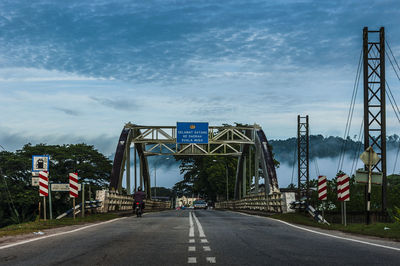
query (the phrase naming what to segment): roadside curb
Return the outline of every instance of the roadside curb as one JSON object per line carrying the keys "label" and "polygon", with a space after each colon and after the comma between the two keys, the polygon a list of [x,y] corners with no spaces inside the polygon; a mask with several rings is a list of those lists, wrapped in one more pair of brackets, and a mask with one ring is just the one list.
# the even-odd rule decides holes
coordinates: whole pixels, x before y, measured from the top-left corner
{"label": "roadside curb", "polygon": [[[367,235],[363,235],[359,234],[355,235],[346,232],[335,230],[329,230],[320,228],[307,226],[313,228],[313,229],[308,228],[304,225],[293,224],[279,219],[269,217],[250,214],[229,210],[224,211],[240,214],[246,216],[254,217],[262,219],[266,219],[284,224],[291,227],[307,232],[341,240],[353,242],[383,248],[398,251],[400,251],[400,246],[399,242],[384,238],[373,239],[376,238]],[[367,240],[371,241],[380,242],[386,242],[383,244],[368,242]],[[334,235],[333,233],[342,234],[343,236]],[[350,238],[351,235],[354,238]],[[359,237],[361,239],[355,239]],[[391,246],[387,244],[395,245]]]}
{"label": "roadside curb", "polygon": [[[110,223],[124,219],[128,218],[126,217],[118,217],[120,218],[116,218],[109,220],[97,223],[92,223],[72,230],[60,232],[34,238],[29,238],[29,239],[16,242],[13,243],[0,246],[0,250],[20,245],[27,243],[33,242],[35,241],[44,239],[57,236],[64,235],[76,232],[90,228]],[[63,228],[67,228],[72,226],[67,226]],[[74,226],[76,225],[71,225]]]}

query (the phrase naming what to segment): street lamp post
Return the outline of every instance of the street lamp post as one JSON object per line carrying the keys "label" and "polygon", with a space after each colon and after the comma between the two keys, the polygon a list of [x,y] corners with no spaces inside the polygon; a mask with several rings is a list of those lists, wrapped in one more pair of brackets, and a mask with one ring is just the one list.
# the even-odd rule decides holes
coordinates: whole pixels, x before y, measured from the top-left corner
{"label": "street lamp post", "polygon": [[227,202],[229,200],[229,196],[228,183],[228,166],[226,162],[226,198]]}
{"label": "street lamp post", "polygon": [[155,172],[154,179],[154,197],[156,198],[157,197],[156,192],[156,176],[157,162],[155,165],[155,170],[154,174]]}
{"label": "street lamp post", "polygon": [[[229,194],[228,183],[228,165],[226,161],[225,160],[226,172],[226,199],[228,202],[229,198]],[[217,162],[218,161],[214,159],[213,162]]]}
{"label": "street lamp post", "polygon": [[[156,175],[157,163],[158,161],[156,160],[154,164],[154,198],[158,197],[157,196],[156,191]],[[169,160],[171,158],[167,157],[166,156],[165,160]]]}

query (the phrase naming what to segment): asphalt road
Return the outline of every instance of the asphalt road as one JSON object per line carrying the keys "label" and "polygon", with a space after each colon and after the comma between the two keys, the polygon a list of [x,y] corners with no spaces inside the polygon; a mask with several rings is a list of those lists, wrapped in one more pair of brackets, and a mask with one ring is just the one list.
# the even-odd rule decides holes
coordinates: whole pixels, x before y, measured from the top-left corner
{"label": "asphalt road", "polygon": [[[186,265],[190,264],[201,265],[215,264],[220,265],[400,265],[400,251],[330,237],[302,230],[268,218],[253,217],[231,212],[208,210],[173,210],[164,212],[147,214],[141,218],[128,217],[75,232],[47,238],[11,247],[0,249],[0,265]],[[391,245],[399,247],[395,242]]]}

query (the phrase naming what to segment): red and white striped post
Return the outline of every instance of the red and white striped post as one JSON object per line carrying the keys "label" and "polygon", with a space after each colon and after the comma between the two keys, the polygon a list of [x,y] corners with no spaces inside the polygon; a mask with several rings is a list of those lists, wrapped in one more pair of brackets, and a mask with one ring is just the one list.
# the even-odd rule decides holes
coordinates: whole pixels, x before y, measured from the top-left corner
{"label": "red and white striped post", "polygon": [[[40,171],[39,174],[39,196],[43,197],[43,203],[44,219],[46,222],[46,198],[48,195],[49,188],[48,185],[48,172],[46,171]],[[39,202],[39,221],[40,219],[40,200]]]}
{"label": "red and white striped post", "polygon": [[73,216],[75,220],[75,198],[79,197],[78,196],[78,174],[76,173],[69,173],[69,193],[71,198],[72,196],[73,200]]}
{"label": "red and white striped post", "polygon": [[[327,180],[326,176],[319,176],[318,179],[318,199],[322,201],[326,201],[327,199]],[[322,216],[324,220],[324,202],[322,205]]]}
{"label": "red and white striped post", "polygon": [[319,200],[327,200],[327,180],[326,176],[319,176],[318,179],[318,196]]}
{"label": "red and white striped post", "polygon": [[337,184],[338,200],[343,202],[342,203],[342,222],[346,227],[347,225],[346,212],[346,201],[350,201],[350,179],[348,175],[344,174],[337,176]]}

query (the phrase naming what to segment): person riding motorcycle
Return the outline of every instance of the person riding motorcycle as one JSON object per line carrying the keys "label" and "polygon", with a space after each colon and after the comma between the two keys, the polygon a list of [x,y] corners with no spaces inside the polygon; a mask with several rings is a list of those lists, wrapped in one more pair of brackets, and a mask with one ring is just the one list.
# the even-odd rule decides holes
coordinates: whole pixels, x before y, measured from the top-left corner
{"label": "person riding motorcycle", "polygon": [[140,187],[138,187],[138,192],[137,190],[134,194],[134,208],[135,208],[137,201],[139,204],[142,211],[145,207],[145,204],[143,200],[145,199],[146,195],[146,193],[142,191],[142,188]]}

